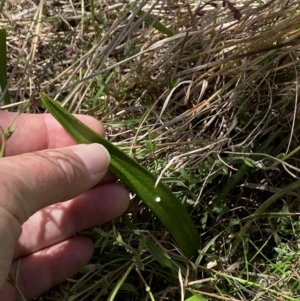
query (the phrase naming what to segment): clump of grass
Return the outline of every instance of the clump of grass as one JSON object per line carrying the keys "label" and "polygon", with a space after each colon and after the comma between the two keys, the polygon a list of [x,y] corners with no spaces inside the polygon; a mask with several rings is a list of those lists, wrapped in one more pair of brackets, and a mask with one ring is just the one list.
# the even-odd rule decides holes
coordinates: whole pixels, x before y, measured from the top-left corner
{"label": "clump of grass", "polygon": [[[202,236],[203,246],[196,260],[191,261],[183,257],[170,236],[152,214],[134,194],[129,211],[121,218],[104,226],[83,232],[95,241],[95,252],[92,262],[78,275],[43,296],[44,300],[101,300],[138,300],[142,299],[197,300],[297,300],[299,293],[298,269],[299,211],[298,105],[299,85],[299,29],[300,9],[298,1],[212,1],[203,2],[187,1],[183,5],[172,1],[136,1],[131,5],[110,1],[102,7],[95,1],[84,5],[57,1],[38,6],[24,0],[18,5],[4,5],[1,26],[8,27],[8,69],[10,77],[10,95],[15,106],[27,100],[36,101],[40,91],[62,102],[70,111],[92,115],[105,123],[109,139],[157,175],[185,205]],[[43,107],[31,106],[30,111],[43,112]],[[175,34],[169,35],[159,28],[164,28]],[[164,27],[153,26],[149,20]],[[11,16],[12,25],[6,15]]]}

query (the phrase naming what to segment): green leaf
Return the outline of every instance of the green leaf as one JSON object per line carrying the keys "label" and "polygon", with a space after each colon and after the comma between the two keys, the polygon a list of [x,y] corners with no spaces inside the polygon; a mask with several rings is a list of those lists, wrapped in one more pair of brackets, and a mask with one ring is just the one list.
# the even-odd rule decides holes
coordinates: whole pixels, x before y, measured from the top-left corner
{"label": "green leaf", "polygon": [[207,299],[201,295],[197,294],[198,295],[193,295],[193,296],[185,300],[186,301],[207,301]]}
{"label": "green leaf", "polygon": [[145,244],[146,249],[150,252],[153,256],[163,267],[167,267],[171,269],[174,273],[176,271],[176,267],[174,263],[172,261],[167,254],[166,254],[151,241],[148,239],[146,239]]}
{"label": "green leaf", "polygon": [[220,205],[215,206],[212,210],[212,211],[217,213],[220,214],[224,214],[228,212],[229,212],[230,208],[229,210],[228,206]]}
{"label": "green leaf", "polygon": [[[4,29],[0,29],[0,85],[2,92],[2,94],[7,85],[7,59],[6,40],[6,30]],[[4,101],[6,105],[10,104],[10,99],[8,91],[7,90],[4,96]]]}
{"label": "green leaf", "polygon": [[115,300],[116,295],[123,285],[129,274],[134,267],[134,264],[131,264],[126,271],[123,276],[119,279],[111,293],[107,300],[111,301]]}
{"label": "green leaf", "polygon": [[5,0],[1,0],[0,3],[0,13],[4,12],[3,11],[4,6],[5,2]]}
{"label": "green leaf", "polygon": [[[160,32],[170,37],[174,35],[174,33],[163,25],[163,24],[158,21],[150,15],[147,15],[144,20],[146,24],[153,27],[159,31]],[[140,10],[137,12],[137,16],[141,18],[143,18],[146,14],[144,11]],[[131,11],[134,11],[134,7],[131,7]]]}
{"label": "green leaf", "polygon": [[[229,193],[239,182],[244,176],[244,175],[248,173],[251,168],[251,167],[244,162],[244,163],[238,171],[230,180],[224,187],[220,193],[217,196],[213,202],[213,207],[217,205],[220,201],[226,197]],[[280,131],[280,129],[274,133],[273,132],[270,136],[264,143],[256,152],[261,153],[265,152],[270,143],[273,141]]]}
{"label": "green leaf", "polygon": [[200,236],[189,215],[182,204],[165,185],[160,182],[156,184],[156,177],[130,157],[100,135],[89,128],[71,114],[48,96],[41,95],[42,102],[46,108],[60,123],[71,136],[79,143],[99,143],[106,147],[111,156],[111,161],[109,170],[122,180],[124,184],[134,192],[152,211],[163,224],[173,237],[185,256],[190,257],[196,256],[200,247]]}
{"label": "green leaf", "polygon": [[[139,296],[139,292],[138,291],[134,285],[130,283],[124,283],[120,286],[119,290],[122,291],[124,291],[128,292],[133,293],[138,296]],[[108,289],[112,289],[114,288],[116,284],[115,283],[111,283],[113,284],[108,285]]]}
{"label": "green leaf", "polygon": [[254,160],[253,160],[249,158],[245,157],[244,159],[244,163],[248,166],[251,167],[255,167],[255,163]]}

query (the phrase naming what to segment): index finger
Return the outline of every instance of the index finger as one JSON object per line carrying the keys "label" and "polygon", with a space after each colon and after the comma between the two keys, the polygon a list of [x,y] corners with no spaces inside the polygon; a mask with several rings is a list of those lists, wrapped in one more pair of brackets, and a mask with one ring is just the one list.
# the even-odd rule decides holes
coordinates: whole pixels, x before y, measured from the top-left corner
{"label": "index finger", "polygon": [[[5,149],[5,156],[11,156],[36,151],[47,149],[52,149],[70,146],[76,144],[72,137],[67,133],[51,114],[21,114],[16,120],[14,124],[16,129],[12,136],[7,142]],[[104,135],[104,129],[101,123],[94,118],[84,115],[77,115],[76,117],[101,135]],[[0,127],[5,131],[16,113],[4,112],[0,112]],[[1,143],[1,136],[0,141]]]}

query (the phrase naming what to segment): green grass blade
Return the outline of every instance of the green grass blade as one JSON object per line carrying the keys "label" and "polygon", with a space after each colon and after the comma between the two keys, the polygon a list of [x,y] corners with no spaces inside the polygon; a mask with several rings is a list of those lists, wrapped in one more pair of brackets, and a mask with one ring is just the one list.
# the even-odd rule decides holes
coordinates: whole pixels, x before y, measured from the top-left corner
{"label": "green grass blade", "polygon": [[145,247],[152,255],[163,267],[167,267],[171,269],[174,274],[175,274],[176,270],[176,266],[168,256],[167,254],[166,254],[151,241],[150,240],[146,238],[145,245]]}
{"label": "green grass blade", "polygon": [[121,277],[113,290],[107,300],[110,301],[116,300],[115,299],[115,298],[118,292],[124,283],[132,269],[134,268],[134,264],[131,264],[126,271],[122,277]]}
{"label": "green grass blade", "polygon": [[[300,187],[300,181],[297,181],[282,189],[273,195],[264,202],[259,207],[254,213],[253,215],[258,215],[265,212],[266,209],[279,199],[285,196],[290,192],[294,191],[298,191]],[[236,238],[232,244],[232,248],[229,255],[230,255],[234,254],[243,238],[248,231],[251,226],[253,222],[253,220],[251,219],[247,221],[238,234],[236,234]]]}
{"label": "green grass blade", "polygon": [[92,0],[90,1],[91,5],[91,10],[92,22],[95,32],[97,32],[96,22],[95,19],[96,21],[95,12],[95,5],[94,0]]}
{"label": "green grass blade", "polygon": [[1,0],[0,3],[0,13],[4,12],[3,11],[4,6],[5,2],[5,0]]}
{"label": "green grass blade", "polygon": [[111,156],[111,163],[109,169],[122,180],[124,184],[140,197],[171,234],[186,257],[191,257],[196,256],[200,247],[200,237],[194,224],[184,207],[181,203],[167,187],[160,182],[155,187],[156,181],[156,177],[130,157],[100,135],[89,128],[71,114],[48,96],[42,96],[42,102],[46,108],[60,123],[73,138],[79,143],[99,143],[106,147]]}
{"label": "green grass blade", "polygon": [[197,294],[196,294],[191,297],[185,300],[186,301],[206,301],[208,300],[201,295]]}
{"label": "green grass blade", "polygon": [[[213,205],[216,205],[229,194],[229,193],[240,181],[244,176],[244,175],[250,171],[252,167],[244,163],[238,171],[233,177],[226,185],[213,202]],[[264,152],[265,150],[269,145],[275,138],[279,132],[279,130],[274,133],[270,135],[270,136],[258,150],[257,152],[260,153]]]}
{"label": "green grass blade", "polygon": [[[2,94],[7,85],[7,59],[6,40],[6,30],[4,29],[0,29],[0,85],[2,92]],[[4,96],[4,101],[6,105],[10,104],[10,100],[8,91],[7,90]]]}
{"label": "green grass blade", "polygon": [[[162,23],[158,21],[153,17],[150,15],[146,16],[144,22],[150,26],[154,27],[156,29],[160,32],[170,37],[175,35],[174,34],[174,33],[163,25]],[[137,16],[141,18],[145,16],[146,14],[144,11],[140,10],[137,12]],[[132,6],[131,10],[133,11],[134,9]]]}

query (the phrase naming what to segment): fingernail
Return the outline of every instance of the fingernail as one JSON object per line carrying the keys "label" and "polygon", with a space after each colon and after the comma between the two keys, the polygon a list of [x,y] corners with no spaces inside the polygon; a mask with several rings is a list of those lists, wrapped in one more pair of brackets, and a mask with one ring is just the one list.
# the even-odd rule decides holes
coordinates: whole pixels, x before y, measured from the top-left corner
{"label": "fingernail", "polygon": [[106,172],[108,168],[110,161],[110,155],[106,148],[100,144],[92,143],[94,144],[85,144],[79,145],[73,150],[76,155],[79,156],[86,167],[91,174],[98,174]]}

